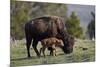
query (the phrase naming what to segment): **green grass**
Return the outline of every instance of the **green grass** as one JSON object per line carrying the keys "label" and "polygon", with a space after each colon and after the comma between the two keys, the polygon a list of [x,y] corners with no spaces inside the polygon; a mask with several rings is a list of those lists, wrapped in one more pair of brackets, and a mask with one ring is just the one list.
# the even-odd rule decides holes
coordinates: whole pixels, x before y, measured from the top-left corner
{"label": "green grass", "polygon": [[[57,48],[57,55],[56,57],[50,56],[49,55],[49,51],[46,50],[46,58],[43,57],[43,56],[39,58],[37,57],[35,53],[33,48],[31,47],[30,53],[31,53],[32,58],[30,59],[27,58],[27,53],[26,49],[25,44],[21,44],[15,45],[12,44],[10,47],[11,48],[10,53],[10,62],[11,60],[10,65],[13,66],[23,66],[27,65],[28,66],[35,65],[40,64],[38,65],[43,64],[52,64],[65,63],[69,63],[84,62],[90,62],[95,61],[95,41],[85,40],[77,40],[75,43],[74,49],[73,53],[69,54],[64,54],[61,49]],[[38,50],[41,46],[39,42],[38,48]],[[85,47],[85,51],[84,49]]]}

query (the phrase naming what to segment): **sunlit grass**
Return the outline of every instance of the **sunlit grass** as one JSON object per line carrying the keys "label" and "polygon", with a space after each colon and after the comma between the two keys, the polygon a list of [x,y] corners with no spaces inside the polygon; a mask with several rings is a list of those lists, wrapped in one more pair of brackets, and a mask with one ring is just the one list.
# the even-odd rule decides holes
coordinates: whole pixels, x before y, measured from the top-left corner
{"label": "sunlit grass", "polygon": [[[86,40],[77,40],[75,43],[74,49],[73,53],[69,54],[64,54],[61,49],[57,48],[57,56],[56,57],[50,56],[49,55],[49,51],[46,50],[46,55],[47,55],[45,59],[43,56],[39,58],[37,57],[35,53],[33,48],[31,46],[31,50],[30,50],[32,58],[30,59],[27,58],[27,53],[26,49],[25,44],[21,43],[23,44],[13,45],[10,46],[11,48],[10,52],[11,56],[10,54],[11,62],[11,66],[20,66],[29,65],[27,66],[31,65],[44,64],[54,64],[63,63],[67,63],[82,62],[88,62],[95,61],[95,41],[92,41],[88,40],[90,41]],[[41,47],[39,42],[38,49]]]}

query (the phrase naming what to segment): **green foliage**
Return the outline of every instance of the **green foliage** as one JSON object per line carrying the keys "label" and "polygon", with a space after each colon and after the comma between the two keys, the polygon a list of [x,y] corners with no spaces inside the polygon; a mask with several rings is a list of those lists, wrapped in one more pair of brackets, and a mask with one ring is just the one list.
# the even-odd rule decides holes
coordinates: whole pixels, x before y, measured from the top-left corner
{"label": "green foliage", "polygon": [[80,26],[80,21],[78,17],[76,16],[75,12],[72,12],[72,13],[69,18],[68,18],[66,22],[67,32],[72,35],[73,35],[78,38],[82,37],[83,30],[82,29]]}
{"label": "green foliage", "polygon": [[24,22],[28,20],[29,17],[28,12],[28,11],[30,8],[29,4],[27,7],[26,5],[28,4],[21,2],[12,1],[11,4],[11,35],[15,35],[13,36],[17,39],[21,39],[24,35],[23,36],[24,32],[23,28],[24,29],[23,27],[24,25]]}
{"label": "green foliage", "polygon": [[58,4],[50,3],[46,3],[32,2],[19,1],[11,0],[11,13],[10,11],[11,15],[11,37],[13,35],[15,39],[20,39],[24,37],[24,25],[27,21],[36,17],[38,17],[46,15],[54,15],[62,17],[66,17],[67,10],[67,6],[63,4]]}

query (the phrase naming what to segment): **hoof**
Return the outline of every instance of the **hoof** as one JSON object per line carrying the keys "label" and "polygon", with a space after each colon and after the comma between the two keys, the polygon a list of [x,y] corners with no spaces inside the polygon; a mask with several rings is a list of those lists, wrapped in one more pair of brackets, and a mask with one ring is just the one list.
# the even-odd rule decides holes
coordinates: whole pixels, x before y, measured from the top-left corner
{"label": "hoof", "polygon": [[27,58],[31,59],[33,57],[29,56]]}
{"label": "hoof", "polygon": [[36,56],[40,57],[42,55],[39,54]]}

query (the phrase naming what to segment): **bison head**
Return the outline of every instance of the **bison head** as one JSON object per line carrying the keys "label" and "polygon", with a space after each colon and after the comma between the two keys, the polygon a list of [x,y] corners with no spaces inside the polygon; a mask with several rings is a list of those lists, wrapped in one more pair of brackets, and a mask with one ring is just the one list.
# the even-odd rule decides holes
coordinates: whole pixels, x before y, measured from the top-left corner
{"label": "bison head", "polygon": [[67,53],[72,53],[73,51],[74,41],[75,43],[74,38],[74,37],[70,35],[67,35],[65,36],[63,41],[64,45],[62,48],[62,50],[65,52],[63,53],[69,54]]}

